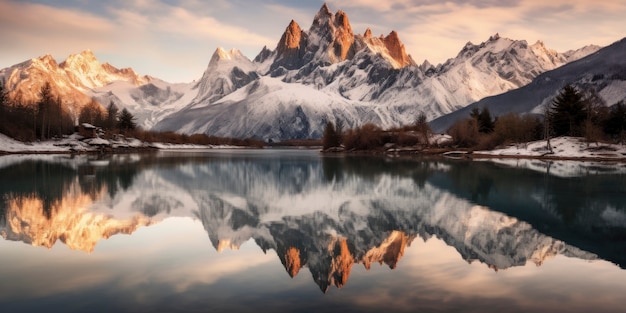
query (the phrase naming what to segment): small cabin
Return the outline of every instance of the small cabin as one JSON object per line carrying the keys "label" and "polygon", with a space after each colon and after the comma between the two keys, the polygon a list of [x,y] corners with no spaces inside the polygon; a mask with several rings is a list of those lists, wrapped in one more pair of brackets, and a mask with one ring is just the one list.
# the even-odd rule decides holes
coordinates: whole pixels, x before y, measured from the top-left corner
{"label": "small cabin", "polygon": [[97,132],[98,128],[95,126],[91,124],[87,123],[82,123],[79,127],[78,134],[85,138],[94,138],[98,137]]}

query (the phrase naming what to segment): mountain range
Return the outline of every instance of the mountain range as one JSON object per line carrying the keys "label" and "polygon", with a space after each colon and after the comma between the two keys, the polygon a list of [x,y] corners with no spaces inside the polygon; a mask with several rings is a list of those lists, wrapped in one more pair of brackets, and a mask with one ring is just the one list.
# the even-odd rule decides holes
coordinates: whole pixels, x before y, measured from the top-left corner
{"label": "mountain range", "polygon": [[[298,138],[319,138],[327,121],[340,121],[348,128],[370,122],[385,127],[412,124],[421,112],[431,120],[456,111],[487,97],[503,94],[530,84],[540,75],[599,52],[600,47],[592,45],[563,53],[552,50],[539,41],[534,44],[502,37],[496,34],[480,44],[467,43],[455,57],[435,66],[426,61],[419,64],[407,53],[398,33],[392,30],[388,35],[374,36],[369,28],[362,34],[354,33],[347,14],[340,10],[333,13],[325,3],[314,18],[309,29],[304,31],[295,20],[289,23],[274,49],[264,47],[252,61],[236,49],[228,51],[219,47],[212,56],[203,76],[195,82],[174,84],[149,76],[139,76],[131,69],[118,69],[106,63],[101,65],[90,50],[72,56],[59,64],[49,55],[24,62],[0,71],[0,79],[4,79],[11,96],[27,101],[35,101],[40,87],[46,81],[51,82],[54,92],[62,96],[69,111],[76,112],[93,97],[103,105],[113,102],[134,114],[139,125],[147,129],[232,137],[249,137],[270,141]],[[609,75],[602,80],[609,80],[614,78]],[[616,99],[625,97],[611,94]]]}

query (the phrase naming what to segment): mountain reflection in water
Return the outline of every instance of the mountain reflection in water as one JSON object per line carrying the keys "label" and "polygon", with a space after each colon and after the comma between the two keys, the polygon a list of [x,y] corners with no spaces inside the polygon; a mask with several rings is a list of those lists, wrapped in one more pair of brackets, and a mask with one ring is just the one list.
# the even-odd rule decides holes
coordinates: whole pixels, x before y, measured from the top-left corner
{"label": "mountain reflection in water", "polygon": [[330,286],[343,287],[347,282],[356,263],[368,269],[375,263],[384,264],[393,269],[399,266],[406,249],[417,237],[424,241],[434,237],[453,247],[466,262],[479,261],[495,271],[533,263],[539,265],[558,255],[585,260],[605,259],[623,267],[625,263],[626,187],[624,175],[591,173],[565,178],[522,167],[481,162],[434,160],[387,159],[372,157],[320,157],[313,152],[283,151],[279,152],[243,151],[184,154],[176,153],[107,156],[107,165],[103,166],[86,156],[64,156],[2,157],[0,163],[0,192],[3,200],[0,206],[0,234],[4,239],[50,248],[60,241],[72,249],[93,253],[99,241],[117,234],[129,234],[172,217],[187,217],[201,222],[214,248],[218,251],[237,248],[251,240],[265,252],[274,251],[288,274],[294,278],[306,268],[322,291],[327,292]]}

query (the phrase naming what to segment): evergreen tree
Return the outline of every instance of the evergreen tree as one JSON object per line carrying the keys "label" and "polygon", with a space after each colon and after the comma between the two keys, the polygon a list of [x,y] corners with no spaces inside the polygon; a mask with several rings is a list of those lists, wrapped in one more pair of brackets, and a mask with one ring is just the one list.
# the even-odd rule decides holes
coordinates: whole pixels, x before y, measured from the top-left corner
{"label": "evergreen tree", "polygon": [[476,120],[479,132],[484,133],[489,133],[493,132],[495,124],[490,113],[489,109],[485,107],[481,110],[478,108],[473,108],[470,113],[470,117]]}
{"label": "evergreen tree", "polygon": [[118,121],[119,110],[112,100],[107,108],[107,114],[104,127],[109,130],[113,130],[116,126]]}
{"label": "evergreen tree", "polygon": [[129,131],[134,130],[137,126],[135,122],[135,118],[125,107],[121,112],[119,116],[118,124],[118,128],[122,131]]}
{"label": "evergreen tree", "polygon": [[484,133],[489,133],[493,132],[494,128],[494,122],[490,113],[489,109],[485,107],[482,111],[478,117],[479,127],[479,132]]}
{"label": "evergreen tree", "polygon": [[41,88],[39,93],[40,99],[37,105],[37,121],[40,126],[39,131],[39,136],[41,140],[46,139],[47,131],[49,127],[51,107],[54,106],[54,99],[51,86],[49,82],[45,82],[45,83]]}
{"label": "evergreen tree", "polygon": [[339,147],[341,143],[340,141],[341,141],[339,136],[333,123],[328,121],[325,127],[322,140],[323,148],[324,149],[326,149],[334,147]]}
{"label": "evergreen tree", "polygon": [[571,85],[566,85],[554,99],[548,113],[548,117],[550,120],[550,125],[555,135],[558,136],[566,135],[571,136],[580,136],[582,133],[582,127],[583,123],[587,117],[587,109],[583,97],[579,91]]}
{"label": "evergreen tree", "polygon": [[619,138],[621,139],[622,135],[626,133],[626,105],[622,100],[614,105],[610,109],[609,115],[604,125],[604,132],[608,135],[614,138]]}
{"label": "evergreen tree", "polygon": [[6,91],[4,81],[0,81],[0,113],[4,113],[6,111],[9,104],[9,101],[8,92]]}

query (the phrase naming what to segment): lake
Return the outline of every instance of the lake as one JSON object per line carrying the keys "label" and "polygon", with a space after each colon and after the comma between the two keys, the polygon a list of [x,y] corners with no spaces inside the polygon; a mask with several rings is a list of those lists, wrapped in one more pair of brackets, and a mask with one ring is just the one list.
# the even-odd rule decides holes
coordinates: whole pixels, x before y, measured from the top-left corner
{"label": "lake", "polygon": [[622,312],[626,304],[626,165],[567,161],[511,160],[474,161],[443,159],[320,156],[316,150],[254,150],[166,151],[150,154],[94,155],[0,155],[0,312],[494,312]]}

